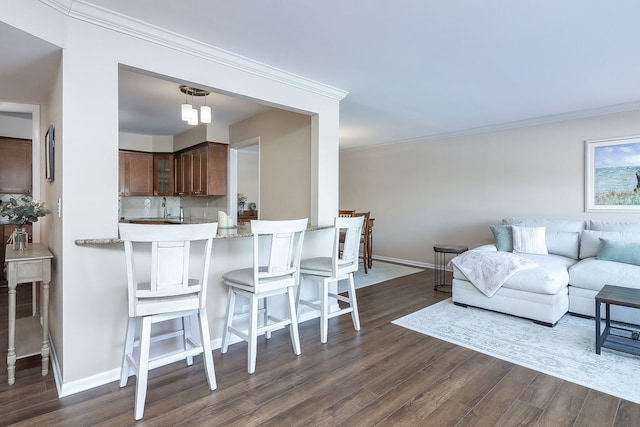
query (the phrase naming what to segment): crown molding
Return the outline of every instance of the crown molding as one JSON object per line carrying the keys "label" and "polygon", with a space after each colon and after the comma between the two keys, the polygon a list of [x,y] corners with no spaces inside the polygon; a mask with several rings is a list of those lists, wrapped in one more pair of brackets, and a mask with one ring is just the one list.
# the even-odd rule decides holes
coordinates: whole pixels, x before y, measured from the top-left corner
{"label": "crown molding", "polygon": [[41,2],[70,17],[124,34],[167,47],[207,60],[297,88],[325,96],[340,101],[346,96],[348,92],[286,71],[202,42],[131,17],[95,5],[83,0],[40,0]]}
{"label": "crown molding", "polygon": [[618,104],[582,110],[545,116],[493,125],[435,134],[394,141],[388,141],[364,146],[360,146],[343,149],[340,151],[354,151],[399,144],[421,143],[437,141],[459,137],[484,134],[488,133],[520,128],[529,127],[564,121],[577,120],[587,118],[631,111],[640,110],[640,100],[628,103]]}

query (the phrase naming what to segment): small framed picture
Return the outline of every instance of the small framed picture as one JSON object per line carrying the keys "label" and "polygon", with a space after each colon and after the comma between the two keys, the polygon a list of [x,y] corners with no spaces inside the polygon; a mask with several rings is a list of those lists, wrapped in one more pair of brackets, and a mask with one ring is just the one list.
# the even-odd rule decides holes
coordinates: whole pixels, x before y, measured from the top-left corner
{"label": "small framed picture", "polygon": [[50,124],[47,131],[45,135],[45,177],[47,181],[54,181],[55,173],[55,141],[54,128],[53,124]]}
{"label": "small framed picture", "polygon": [[611,139],[591,140],[585,142],[585,208],[587,212],[603,211],[616,212],[640,212],[640,136]]}

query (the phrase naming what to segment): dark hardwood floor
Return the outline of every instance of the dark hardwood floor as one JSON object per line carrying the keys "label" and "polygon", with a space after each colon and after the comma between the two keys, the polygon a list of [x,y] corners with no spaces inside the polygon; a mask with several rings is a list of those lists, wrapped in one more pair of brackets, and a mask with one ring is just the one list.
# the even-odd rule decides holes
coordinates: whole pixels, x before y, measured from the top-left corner
{"label": "dark hardwood floor", "polygon": [[[330,320],[329,342],[320,344],[318,320],[301,323],[302,356],[294,356],[287,331],[276,331],[270,341],[259,340],[256,374],[246,373],[246,343],[233,344],[225,356],[214,350],[218,390],[208,391],[200,357],[191,367],[178,363],[151,371],[144,419],[137,424],[156,426],[194,425],[355,426],[391,425],[430,426],[640,426],[640,406],[620,399],[390,324],[395,319],[446,298],[449,294],[433,291],[433,272],[429,270],[358,290],[362,331],[353,331],[350,316]],[[15,386],[6,385],[6,288],[2,288],[0,300],[0,348],[3,368],[0,372],[0,425],[51,426],[126,426],[135,424],[133,416],[135,377],[122,390],[115,382],[59,400],[51,371],[47,377],[41,377],[38,357],[18,361]],[[19,314],[29,314],[29,290],[19,293]]]}

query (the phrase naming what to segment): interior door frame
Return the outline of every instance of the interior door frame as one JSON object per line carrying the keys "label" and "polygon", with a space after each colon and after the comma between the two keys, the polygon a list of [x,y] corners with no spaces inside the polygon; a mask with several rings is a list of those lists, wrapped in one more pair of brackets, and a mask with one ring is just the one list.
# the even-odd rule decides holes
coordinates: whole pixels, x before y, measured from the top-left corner
{"label": "interior door frame", "polygon": [[[41,200],[41,177],[42,173],[41,151],[40,110],[40,105],[8,102],[4,102],[0,101],[0,112],[13,113],[20,113],[31,114],[31,129],[32,151],[32,194],[35,199]],[[33,223],[32,239],[35,244],[40,241],[40,221]]]}
{"label": "interior door frame", "polygon": [[229,157],[228,180],[229,186],[228,186],[227,209],[229,215],[233,218],[237,218],[237,201],[238,185],[237,181],[238,169],[238,163],[237,159],[239,150],[245,149],[254,145],[258,147],[258,195],[257,206],[260,206],[260,136],[229,144]]}

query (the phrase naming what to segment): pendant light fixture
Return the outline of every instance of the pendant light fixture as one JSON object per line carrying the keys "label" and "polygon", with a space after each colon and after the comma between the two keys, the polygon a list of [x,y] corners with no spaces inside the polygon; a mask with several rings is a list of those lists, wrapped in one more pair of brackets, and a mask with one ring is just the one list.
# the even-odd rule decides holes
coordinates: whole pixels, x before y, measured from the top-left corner
{"label": "pendant light fixture", "polygon": [[211,123],[211,109],[210,107],[206,105],[206,97],[205,95],[204,104],[200,109],[200,119],[202,123],[207,123],[205,124]]}
{"label": "pendant light fixture", "polygon": [[190,119],[191,115],[192,106],[188,101],[188,94],[185,93],[185,101],[186,102],[181,105],[181,111],[182,119],[183,121],[187,121]]}
{"label": "pendant light fixture", "polygon": [[[211,123],[211,108],[206,105],[206,97],[211,93],[208,91],[184,85],[180,85],[179,90],[186,95],[185,103],[181,105],[181,114],[182,120],[187,121],[188,124],[193,125],[198,125],[198,110],[192,107],[194,97],[205,97],[204,104],[200,109],[200,118],[203,123]],[[188,95],[191,95],[191,103],[189,103]]]}

